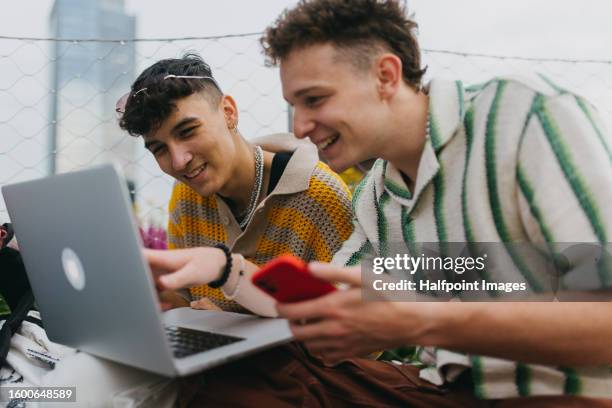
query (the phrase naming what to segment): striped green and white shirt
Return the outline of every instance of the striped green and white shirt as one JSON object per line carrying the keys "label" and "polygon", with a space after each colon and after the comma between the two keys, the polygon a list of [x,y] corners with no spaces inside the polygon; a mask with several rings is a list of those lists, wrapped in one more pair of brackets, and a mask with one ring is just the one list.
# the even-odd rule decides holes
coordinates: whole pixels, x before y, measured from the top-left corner
{"label": "striped green and white shirt", "polygon": [[[610,139],[596,110],[582,98],[559,88],[543,77],[533,79],[497,78],[479,86],[464,87],[461,82],[434,80],[429,85],[430,135],[423,151],[413,194],[409,191],[398,170],[390,163],[379,160],[355,191],[353,201],[355,230],[334,258],[334,264],[355,265],[364,261],[364,256],[388,256],[389,246],[403,243],[410,254],[412,245],[419,242],[527,242],[544,247],[555,242],[588,242],[609,243],[612,233],[612,159]],[[525,364],[494,358],[463,354],[435,348],[423,348],[418,354],[422,377],[436,384],[452,381],[466,368],[471,367],[477,396],[488,399],[538,395],[575,395],[612,397],[612,367],[572,368]],[[612,284],[610,270],[599,275],[598,288],[609,288]]]}

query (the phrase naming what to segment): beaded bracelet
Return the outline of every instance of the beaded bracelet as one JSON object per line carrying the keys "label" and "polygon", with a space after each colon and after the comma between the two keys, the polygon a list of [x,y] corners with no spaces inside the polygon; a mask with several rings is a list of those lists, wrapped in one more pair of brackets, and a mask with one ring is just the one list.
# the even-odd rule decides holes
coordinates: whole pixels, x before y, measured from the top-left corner
{"label": "beaded bracelet", "polygon": [[229,277],[231,271],[232,265],[232,255],[230,249],[225,245],[220,243],[213,246],[216,248],[221,249],[224,253],[226,257],[226,263],[221,275],[218,279],[213,281],[208,284],[208,286],[215,289],[219,288],[224,285],[227,281]]}

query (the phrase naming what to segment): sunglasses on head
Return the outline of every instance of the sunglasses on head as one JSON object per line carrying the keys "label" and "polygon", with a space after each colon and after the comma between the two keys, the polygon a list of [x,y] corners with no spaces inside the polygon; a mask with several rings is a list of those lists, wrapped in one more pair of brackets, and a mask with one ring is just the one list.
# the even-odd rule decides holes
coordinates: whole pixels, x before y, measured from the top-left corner
{"label": "sunglasses on head", "polygon": [[[119,98],[116,103],[115,110],[119,120],[125,112],[125,107],[128,100],[130,96],[135,97],[139,95],[146,95],[147,87],[144,87],[135,92],[128,92]],[[221,88],[214,78],[210,76],[196,76],[180,75],[168,74],[162,78],[162,80],[173,79],[198,79],[207,80],[213,83],[213,84],[221,93]]]}

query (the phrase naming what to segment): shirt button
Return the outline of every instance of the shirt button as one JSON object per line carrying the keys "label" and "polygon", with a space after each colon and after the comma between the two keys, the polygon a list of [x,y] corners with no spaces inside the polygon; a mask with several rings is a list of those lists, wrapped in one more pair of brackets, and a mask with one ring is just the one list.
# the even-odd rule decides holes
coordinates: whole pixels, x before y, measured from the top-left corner
{"label": "shirt button", "polygon": [[227,216],[223,216],[221,219],[222,224],[227,225],[229,224],[229,218]]}

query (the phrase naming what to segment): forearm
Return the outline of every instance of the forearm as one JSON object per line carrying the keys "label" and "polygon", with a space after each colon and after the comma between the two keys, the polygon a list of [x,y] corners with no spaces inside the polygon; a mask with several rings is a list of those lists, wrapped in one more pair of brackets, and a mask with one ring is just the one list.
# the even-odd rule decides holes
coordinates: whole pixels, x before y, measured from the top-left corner
{"label": "forearm", "polygon": [[[268,317],[277,317],[276,304],[275,300],[259,289],[252,283],[251,276],[259,269],[258,266],[246,260],[238,255],[234,254],[232,262],[233,266],[227,282],[223,287],[224,293],[230,296],[239,304],[257,315]],[[242,269],[242,275],[239,274]]]}
{"label": "forearm", "polygon": [[607,302],[591,303],[538,303],[442,303],[430,304],[428,321],[423,325],[427,327],[419,334],[419,338],[413,339],[415,344],[428,345],[474,354],[485,355],[529,363],[577,366],[612,364],[612,303]]}

